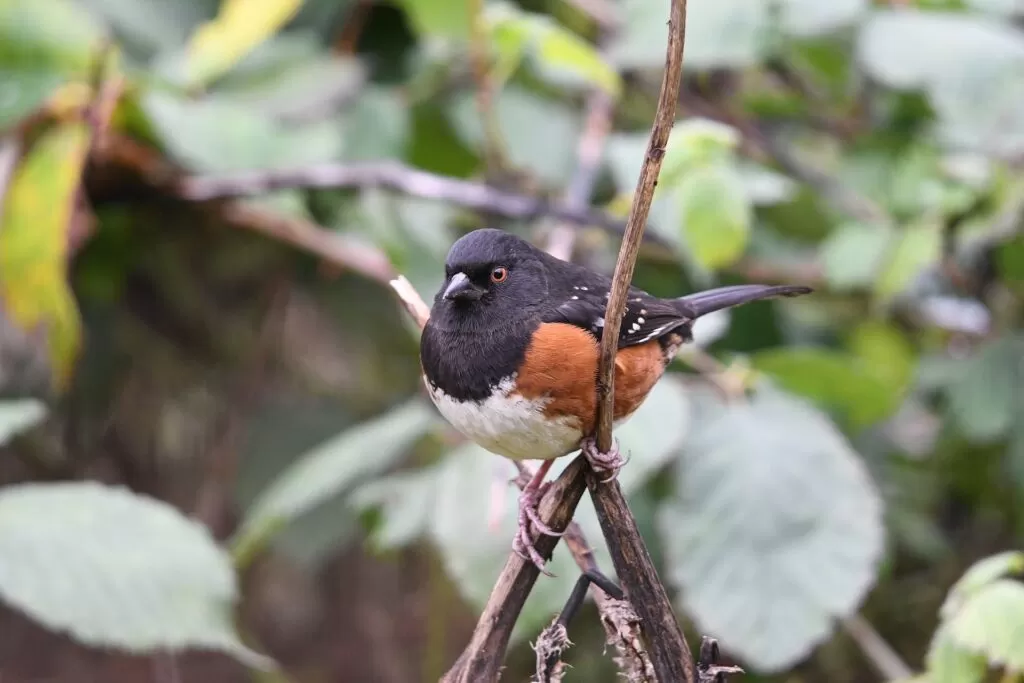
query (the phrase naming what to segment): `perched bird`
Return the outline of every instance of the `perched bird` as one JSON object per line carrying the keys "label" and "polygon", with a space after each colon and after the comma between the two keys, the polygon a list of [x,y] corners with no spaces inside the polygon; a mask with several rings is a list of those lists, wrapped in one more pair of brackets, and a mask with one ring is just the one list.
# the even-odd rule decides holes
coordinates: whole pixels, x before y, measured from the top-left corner
{"label": "perched bird", "polygon": [[[420,357],[425,384],[440,413],[464,436],[498,455],[517,460],[534,459],[544,461],[519,498],[519,527],[512,547],[546,574],[543,560],[532,544],[530,524],[543,534],[556,535],[539,517],[537,506],[546,486],[544,479],[554,459],[581,449],[595,471],[616,474],[623,462],[615,447],[611,453],[599,453],[591,437],[595,424],[599,348],[612,279],[550,255],[513,235],[497,229],[478,229],[454,242],[446,258],[444,281],[435,298],[421,338]],[[720,288],[672,299],[659,298],[631,287],[619,334],[615,363],[614,422],[619,425],[639,408],[682,344],[691,339],[691,325],[703,314],[761,299],[810,293],[810,288],[797,286],[740,285]]]}

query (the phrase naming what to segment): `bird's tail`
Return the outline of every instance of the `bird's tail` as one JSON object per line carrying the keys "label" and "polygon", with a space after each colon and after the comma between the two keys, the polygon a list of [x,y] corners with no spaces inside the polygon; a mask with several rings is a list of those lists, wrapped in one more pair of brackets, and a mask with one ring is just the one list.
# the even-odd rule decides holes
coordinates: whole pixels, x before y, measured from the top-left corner
{"label": "bird's tail", "polygon": [[779,286],[759,285],[737,285],[718,288],[695,293],[681,297],[677,300],[687,309],[687,316],[695,319],[716,311],[764,299],[783,297],[793,297],[810,293],[814,290],[808,287],[784,285]]}

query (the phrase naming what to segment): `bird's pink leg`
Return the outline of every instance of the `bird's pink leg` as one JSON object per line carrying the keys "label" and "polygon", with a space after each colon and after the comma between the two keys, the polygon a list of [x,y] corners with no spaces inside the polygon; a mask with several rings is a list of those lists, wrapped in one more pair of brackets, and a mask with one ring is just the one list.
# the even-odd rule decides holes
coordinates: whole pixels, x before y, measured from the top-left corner
{"label": "bird's pink leg", "polygon": [[600,475],[606,473],[610,475],[605,482],[615,479],[619,471],[626,461],[619,452],[617,441],[613,441],[611,449],[608,453],[599,452],[595,438],[587,437],[581,441],[581,450],[593,470]]}
{"label": "bird's pink leg", "polygon": [[554,461],[546,459],[541,465],[521,493],[519,499],[518,529],[513,544],[513,550],[525,560],[531,561],[542,573],[552,576],[545,568],[545,562],[535,547],[531,535],[531,527],[546,535],[555,536],[562,536],[565,532],[557,532],[544,523],[539,516],[538,505],[545,491],[550,484],[543,481]]}

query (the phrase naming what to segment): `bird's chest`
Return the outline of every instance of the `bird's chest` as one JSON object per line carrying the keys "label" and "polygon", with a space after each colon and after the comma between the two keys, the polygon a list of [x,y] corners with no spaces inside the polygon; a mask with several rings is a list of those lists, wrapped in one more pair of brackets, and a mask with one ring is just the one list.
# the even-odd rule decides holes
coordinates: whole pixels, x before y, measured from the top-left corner
{"label": "bird's chest", "polygon": [[565,417],[545,415],[544,411],[548,398],[528,399],[513,392],[513,378],[507,378],[495,384],[489,396],[480,400],[456,400],[424,377],[431,398],[441,413],[460,433],[490,451],[512,459],[552,459],[576,450],[582,434],[577,422]]}

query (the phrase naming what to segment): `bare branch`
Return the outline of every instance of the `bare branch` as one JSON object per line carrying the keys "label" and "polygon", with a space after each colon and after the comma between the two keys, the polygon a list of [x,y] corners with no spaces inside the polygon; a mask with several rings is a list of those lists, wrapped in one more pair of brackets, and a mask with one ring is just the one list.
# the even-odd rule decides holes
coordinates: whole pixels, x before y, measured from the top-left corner
{"label": "bare branch", "polygon": [[[198,176],[180,178],[165,190],[177,198],[189,201],[198,201],[255,196],[283,189],[364,189],[378,187],[388,188],[412,196],[453,203],[464,207],[513,219],[529,220],[544,216],[551,216],[579,227],[592,225],[614,233],[623,233],[623,222],[607,213],[587,207],[575,208],[541,197],[508,192],[486,184],[444,176],[405,166],[396,162],[366,162],[350,164],[325,163],[298,168],[240,172],[222,175]],[[667,246],[664,240],[653,234],[646,239],[650,243]]]}
{"label": "bare branch", "polygon": [[[674,122],[681,77],[685,34],[686,0],[671,0],[666,64],[654,122],[613,277],[602,338],[598,383],[599,399],[596,436],[597,449],[607,453],[612,446],[615,359],[618,349],[619,333],[627,296],[666,147]],[[587,483],[618,574],[629,601],[639,616],[657,678],[664,682],[696,682],[697,674],[692,655],[676,619],[666,591],[659,578],[617,481],[603,482],[588,468]]]}
{"label": "bare branch", "polygon": [[913,671],[865,618],[855,613],[842,621],[844,629],[856,643],[867,658],[878,672],[888,681],[898,681],[910,679],[913,675]]}

